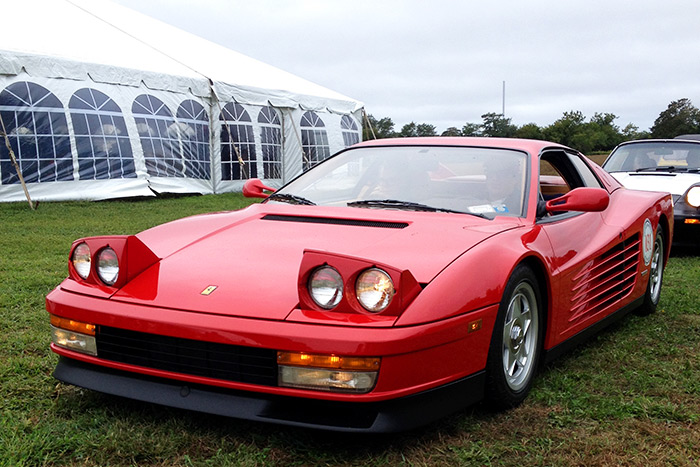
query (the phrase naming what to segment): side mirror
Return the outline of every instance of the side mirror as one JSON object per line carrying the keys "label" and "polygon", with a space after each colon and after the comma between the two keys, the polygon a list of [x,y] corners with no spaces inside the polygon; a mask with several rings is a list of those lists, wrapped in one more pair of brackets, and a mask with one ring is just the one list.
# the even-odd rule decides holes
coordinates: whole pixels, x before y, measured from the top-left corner
{"label": "side mirror", "polygon": [[256,178],[246,180],[242,189],[242,193],[245,197],[250,198],[266,198],[270,195],[263,191],[275,192],[275,188],[271,188],[263,184],[260,179]]}
{"label": "side mirror", "polygon": [[609,204],[609,195],[607,191],[601,188],[581,187],[583,188],[577,188],[569,192],[546,202],[546,208],[547,212],[579,211],[584,212],[599,212],[605,210]]}

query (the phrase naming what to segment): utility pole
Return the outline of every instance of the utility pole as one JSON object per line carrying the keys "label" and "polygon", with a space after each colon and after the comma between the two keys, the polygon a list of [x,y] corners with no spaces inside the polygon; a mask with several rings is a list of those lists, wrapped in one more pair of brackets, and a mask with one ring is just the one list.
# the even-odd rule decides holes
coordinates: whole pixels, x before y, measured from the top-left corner
{"label": "utility pole", "polygon": [[502,83],[502,116],[505,117],[505,100],[506,88],[506,84],[505,79]]}

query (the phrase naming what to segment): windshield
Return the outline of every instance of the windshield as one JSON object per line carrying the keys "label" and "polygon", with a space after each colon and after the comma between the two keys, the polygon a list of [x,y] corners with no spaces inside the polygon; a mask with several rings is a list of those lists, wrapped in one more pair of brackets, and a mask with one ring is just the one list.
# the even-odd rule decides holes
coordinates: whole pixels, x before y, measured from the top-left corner
{"label": "windshield", "polygon": [[700,169],[700,144],[696,144],[684,142],[649,142],[647,143],[637,143],[619,146],[607,159],[603,167],[610,172],[636,172],[664,170],[694,171]]}
{"label": "windshield", "polygon": [[526,181],[528,177],[527,155],[522,152],[500,149],[456,147],[402,146],[398,147],[372,147],[352,149],[341,153],[325,161],[299,177],[273,195],[269,202],[288,202],[329,206],[347,206],[372,209],[394,209],[453,212],[479,215],[491,218],[497,215],[522,216],[526,202]]}

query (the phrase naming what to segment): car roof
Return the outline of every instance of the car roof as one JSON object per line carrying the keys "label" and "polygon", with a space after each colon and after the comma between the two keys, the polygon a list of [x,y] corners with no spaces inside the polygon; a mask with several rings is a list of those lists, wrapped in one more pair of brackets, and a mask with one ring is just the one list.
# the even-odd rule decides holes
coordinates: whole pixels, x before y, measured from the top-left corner
{"label": "car roof", "polygon": [[[633,144],[655,143],[674,144],[685,144],[689,143],[694,144],[700,144],[700,135],[682,135],[688,138],[681,138],[680,136],[672,139],[653,139],[633,140],[624,142],[619,144],[618,147],[621,146]],[[691,136],[697,136],[697,138],[689,138]]]}
{"label": "car roof", "polygon": [[476,137],[411,137],[409,138],[388,138],[384,139],[368,140],[355,145],[352,147],[409,146],[451,146],[478,147],[521,150],[536,155],[545,149],[565,149],[573,152],[571,148],[555,143],[539,140],[508,138]]}
{"label": "car roof", "polygon": [[683,134],[685,135],[680,135],[675,137],[674,139],[691,140],[700,141],[700,134]]}

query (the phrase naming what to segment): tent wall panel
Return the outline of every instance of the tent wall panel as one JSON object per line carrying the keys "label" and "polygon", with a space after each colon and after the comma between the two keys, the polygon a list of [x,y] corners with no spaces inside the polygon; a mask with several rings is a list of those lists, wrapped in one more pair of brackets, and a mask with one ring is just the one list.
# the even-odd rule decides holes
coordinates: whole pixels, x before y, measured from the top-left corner
{"label": "tent wall panel", "polygon": [[[92,199],[153,195],[153,193],[210,193],[240,190],[246,178],[259,177],[275,188],[352,142],[359,141],[359,121],[361,109],[345,114],[322,110],[306,110],[299,105],[292,107],[270,105],[274,98],[262,105],[242,104],[230,98],[226,103],[190,93],[154,90],[142,83],[138,86],[32,76],[22,72],[16,76],[0,75],[0,113],[6,121],[8,137],[19,160],[33,198],[47,200]],[[24,196],[4,145],[0,146],[0,201],[22,201]],[[18,95],[12,89],[38,89],[37,96]],[[24,125],[12,116],[19,114],[35,126]]]}

